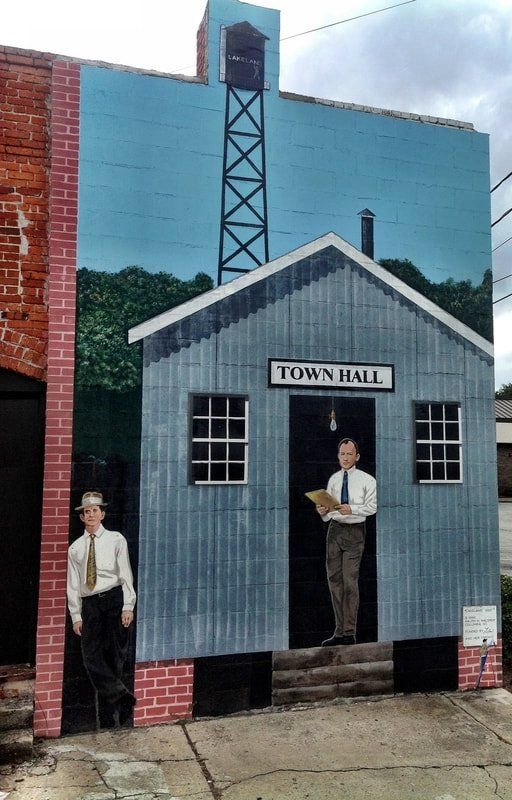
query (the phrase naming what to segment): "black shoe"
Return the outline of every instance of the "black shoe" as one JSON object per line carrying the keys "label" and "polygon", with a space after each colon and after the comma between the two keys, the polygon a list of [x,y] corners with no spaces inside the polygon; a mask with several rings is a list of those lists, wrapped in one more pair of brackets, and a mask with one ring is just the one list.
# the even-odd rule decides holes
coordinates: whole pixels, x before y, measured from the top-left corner
{"label": "black shoe", "polygon": [[342,640],[346,637],[339,637],[334,635],[328,639],[322,641],[322,646],[325,647],[338,646],[346,643]]}
{"label": "black shoe", "polygon": [[132,694],[127,693],[121,697],[117,704],[117,709],[119,721],[119,726],[124,726],[131,718],[136,701],[136,698]]}
{"label": "black shoe", "polygon": [[103,712],[99,714],[99,725],[101,729],[110,729],[116,727],[115,712],[114,710],[107,712]]}
{"label": "black shoe", "polygon": [[100,699],[98,709],[98,718],[100,729],[108,729],[116,727],[116,720],[115,716],[116,710],[115,706],[108,702]]}
{"label": "black shoe", "polygon": [[346,635],[339,637],[334,635],[330,638],[322,642],[322,646],[328,647],[337,646],[342,646],[353,645],[356,643],[354,635]]}

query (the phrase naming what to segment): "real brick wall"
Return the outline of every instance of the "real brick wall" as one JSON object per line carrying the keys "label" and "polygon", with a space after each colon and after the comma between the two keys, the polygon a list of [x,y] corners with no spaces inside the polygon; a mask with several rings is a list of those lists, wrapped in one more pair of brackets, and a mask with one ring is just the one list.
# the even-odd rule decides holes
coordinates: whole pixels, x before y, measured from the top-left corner
{"label": "real brick wall", "polygon": [[204,15],[197,32],[196,39],[196,75],[206,81],[208,78],[208,27],[209,9],[207,4]]}
{"label": "real brick wall", "polygon": [[134,711],[134,726],[137,727],[169,722],[192,715],[192,703],[194,664],[193,660],[166,660],[162,661],[138,663],[135,669],[134,691],[137,701]]}
{"label": "real brick wall", "polygon": [[[480,670],[480,647],[464,647],[460,640],[458,650],[459,676],[459,688],[461,691],[475,689],[477,680]],[[502,642],[500,637],[497,644],[489,649],[486,665],[480,683],[480,688],[487,688],[500,687],[503,685],[502,662]]]}
{"label": "real brick wall", "polygon": [[78,64],[55,60],[52,73],[51,118],[50,231],[49,244],[49,309],[45,463],[43,486],[43,515],[41,535],[41,559],[36,664],[34,732],[40,736],[58,736],[60,732],[66,608],[66,576],[70,497],[74,369],[77,226],[80,68]]}
{"label": "real brick wall", "polygon": [[48,331],[47,281],[48,275],[49,128],[49,102],[52,60],[49,55],[0,46],[0,340],[0,367],[41,380],[46,378],[46,355]]}

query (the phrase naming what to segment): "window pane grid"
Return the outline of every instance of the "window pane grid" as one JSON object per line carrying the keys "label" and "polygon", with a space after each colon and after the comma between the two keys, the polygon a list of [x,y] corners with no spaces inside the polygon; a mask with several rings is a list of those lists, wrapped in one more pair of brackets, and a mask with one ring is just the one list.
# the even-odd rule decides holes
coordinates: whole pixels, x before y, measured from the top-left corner
{"label": "window pane grid", "polygon": [[212,395],[212,396],[199,395],[192,398],[192,418],[191,477],[193,483],[247,483],[247,454],[248,446],[247,421],[248,401],[245,397]]}
{"label": "window pane grid", "polygon": [[462,482],[462,469],[460,407],[455,403],[417,403],[415,417],[416,443],[416,477],[419,482]]}

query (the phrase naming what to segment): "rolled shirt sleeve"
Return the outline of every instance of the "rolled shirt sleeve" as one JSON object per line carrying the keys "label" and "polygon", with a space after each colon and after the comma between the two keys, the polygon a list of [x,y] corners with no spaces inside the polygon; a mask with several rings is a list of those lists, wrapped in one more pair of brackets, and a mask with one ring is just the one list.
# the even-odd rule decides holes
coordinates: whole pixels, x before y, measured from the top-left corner
{"label": "rolled shirt sleeve", "polygon": [[123,593],[123,610],[133,611],[136,603],[136,594],[133,585],[133,576],[130,563],[126,539],[120,535],[120,540],[118,546],[117,559],[118,573],[122,587]]}
{"label": "rolled shirt sleeve", "polygon": [[95,585],[91,590],[86,583],[87,560],[89,549],[89,537],[86,533],[71,545],[68,552],[67,592],[69,610],[73,623],[82,620],[82,598],[96,594],[106,592],[118,586],[122,586],[123,596],[123,611],[134,611],[136,595],[133,585],[133,578],[126,539],[118,532],[105,530],[102,525],[96,534],[95,542],[97,575]]}
{"label": "rolled shirt sleeve", "polygon": [[67,582],[67,590],[68,606],[73,624],[76,622],[81,621],[82,617],[81,612],[82,603],[81,598],[81,587],[80,564],[76,562],[73,550],[70,548],[68,555]]}
{"label": "rolled shirt sleeve", "polygon": [[[367,473],[357,469],[351,469],[349,473],[349,504],[352,510],[352,514],[348,515],[341,514],[337,511],[329,512],[321,518],[326,522],[333,520],[342,524],[351,524],[364,522],[367,517],[374,515],[377,511],[377,488],[375,478]],[[343,471],[341,470],[332,475],[328,481],[327,490],[333,497],[337,498],[341,496],[342,477]]]}

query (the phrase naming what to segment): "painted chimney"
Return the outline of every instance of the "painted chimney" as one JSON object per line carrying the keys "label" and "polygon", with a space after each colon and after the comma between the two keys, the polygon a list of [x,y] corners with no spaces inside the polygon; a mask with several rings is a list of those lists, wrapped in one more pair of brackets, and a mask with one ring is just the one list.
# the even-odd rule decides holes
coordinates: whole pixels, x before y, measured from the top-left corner
{"label": "painted chimney", "polygon": [[358,213],[361,218],[361,251],[370,258],[374,259],[374,222],[375,214],[366,208]]}
{"label": "painted chimney", "polygon": [[197,76],[207,82],[208,80],[208,28],[209,6],[207,2],[203,18],[198,29],[196,39],[196,72]]}

